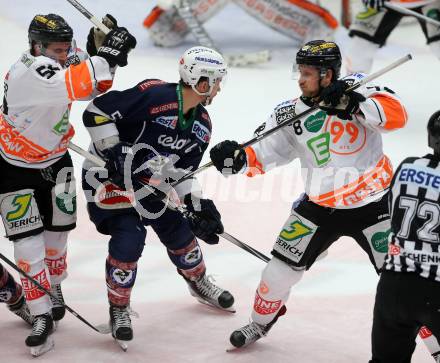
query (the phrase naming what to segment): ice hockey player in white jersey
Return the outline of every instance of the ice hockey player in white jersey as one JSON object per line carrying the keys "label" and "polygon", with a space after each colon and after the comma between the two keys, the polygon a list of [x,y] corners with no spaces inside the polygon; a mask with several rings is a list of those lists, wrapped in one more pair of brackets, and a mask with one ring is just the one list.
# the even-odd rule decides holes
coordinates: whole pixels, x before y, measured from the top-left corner
{"label": "ice hockey player in white jersey", "polygon": [[296,61],[299,72],[299,86],[302,92],[301,97],[281,103],[258,131],[271,129],[279,123],[306,110],[322,99],[317,110],[250,147],[242,149],[236,141],[224,141],[211,148],[211,159],[217,169],[226,173],[246,172],[249,176],[266,172],[272,168],[289,163],[298,157],[301,161],[305,193],[293,204],[292,211],[275,242],[272,253],[273,257],[264,270],[255,296],[251,323],[231,333],[230,341],[236,347],[244,347],[265,336],[278,318],[286,312],[285,304],[289,296],[291,287],[300,281],[305,271],[311,267],[319,255],[328,249],[340,236],[351,236],[367,254],[376,271],[382,266],[387,249],[387,236],[390,226],[387,201],[387,192],[393,173],[391,162],[382,149],[382,133],[396,130],[405,126],[407,119],[405,107],[390,88],[370,84],[344,94],[345,90],[355,82],[363,78],[364,74],[354,74],[339,80],[341,56],[338,46],[333,42],[316,40],[307,43],[297,52]]}
{"label": "ice hockey player in white jersey", "polygon": [[[389,0],[362,0],[365,6],[364,10],[358,13],[350,27],[349,32],[350,40],[347,47],[346,54],[347,69],[348,73],[359,72],[370,73],[376,52],[380,47],[384,46],[389,36],[399,23],[404,16],[412,16],[410,15],[405,15],[392,9],[389,9],[383,6]],[[436,20],[440,20],[440,0],[392,0],[393,4],[407,8]],[[435,56],[440,59],[440,29],[434,25],[424,22],[423,20],[417,19],[426,38],[427,43]]]}
{"label": "ice hockey player in white jersey", "polygon": [[[416,346],[417,333],[422,325],[426,325],[436,337],[440,337],[440,227],[440,111],[436,111],[431,117],[428,123],[428,143],[434,152],[423,157],[410,157],[405,159],[397,169],[390,186],[389,198],[391,221],[391,232],[389,249],[377,289],[372,332],[372,363],[384,363],[388,362],[409,363]],[[436,362],[440,361],[439,351]]]}
{"label": "ice hockey player in white jersey", "polygon": [[30,311],[34,317],[32,333],[26,338],[26,345],[30,347],[32,355],[38,355],[53,347],[53,339],[48,337],[52,330],[53,322],[62,319],[65,313],[61,285],[66,276],[67,232],[76,226],[76,206],[75,183],[71,159],[67,151],[68,144],[75,132],[68,119],[72,102],[78,100],[88,100],[110,88],[116,66],[127,65],[127,52],[137,44],[135,38],[124,28],[115,27],[103,40],[102,45],[89,57],[74,46],[72,29],[61,16],[53,14],[35,16],[28,27],[29,48],[10,69],[5,78],[5,89],[2,108],[0,114],[0,168],[2,172],[0,183],[0,210],[7,237],[14,242],[14,254],[17,265],[55,295],[58,301],[53,301],[26,278],[22,278],[22,285]]}

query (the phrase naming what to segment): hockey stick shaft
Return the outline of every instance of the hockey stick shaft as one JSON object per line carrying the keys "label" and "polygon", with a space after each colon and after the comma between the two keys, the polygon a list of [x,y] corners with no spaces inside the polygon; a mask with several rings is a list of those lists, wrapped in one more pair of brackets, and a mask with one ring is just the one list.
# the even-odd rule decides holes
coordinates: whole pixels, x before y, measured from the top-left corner
{"label": "hockey stick shaft", "polygon": [[[270,259],[262,253],[243,242],[234,237],[226,232],[224,232],[218,235],[258,258],[267,263]],[[105,162],[100,158],[96,156],[76,145],[71,142],[69,144],[69,148],[82,156],[96,165],[100,167],[105,167]],[[182,204],[178,204],[169,199],[167,207],[178,210],[185,217],[190,219],[194,218],[194,214],[186,209],[186,207]],[[154,189],[147,184],[142,184],[147,188],[154,194]]]}
{"label": "hockey stick shaft", "polygon": [[106,34],[110,33],[110,29],[106,26],[98,19],[83,6],[82,4],[75,0],[66,0],[72,5],[82,14],[88,19],[98,28]]}
{"label": "hockey stick shaft", "polygon": [[[258,135],[252,139],[242,144],[241,147],[245,148],[254,144],[264,139],[283,128],[290,125],[294,122],[304,117],[318,109],[320,105],[316,104],[308,109],[294,116],[286,118],[287,119],[271,129],[263,133]],[[352,91],[358,88],[392,70],[396,68],[406,62],[412,59],[411,53],[405,56],[400,58],[394,62],[385,67],[378,71],[364,78],[347,89],[345,93]],[[172,183],[172,187],[182,182],[207,169],[213,165],[213,162],[208,162],[197,169],[187,174],[176,182]]]}
{"label": "hockey stick shaft", "polygon": [[440,21],[434,19],[404,7],[388,2],[383,5],[387,8],[406,15],[410,15],[435,26],[440,27]]}
{"label": "hockey stick shaft", "polygon": [[94,330],[99,333],[106,334],[107,332],[102,331],[90,323],[84,318],[66,304],[55,296],[48,290],[44,287],[37,281],[21,269],[4,255],[0,253],[0,258],[12,268],[31,282],[35,285],[42,291],[60,304],[64,306],[67,310],[77,318]]}

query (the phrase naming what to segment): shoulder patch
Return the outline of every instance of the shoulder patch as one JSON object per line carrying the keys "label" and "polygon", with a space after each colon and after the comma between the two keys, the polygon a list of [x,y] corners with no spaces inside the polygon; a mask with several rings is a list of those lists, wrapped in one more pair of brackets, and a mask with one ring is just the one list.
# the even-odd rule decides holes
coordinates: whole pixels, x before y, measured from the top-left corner
{"label": "shoulder patch", "polygon": [[25,53],[24,53],[21,58],[20,60],[25,66],[29,68],[35,61],[35,59],[32,55]]}
{"label": "shoulder patch", "polygon": [[279,124],[285,121],[290,118],[294,117],[296,114],[295,110],[296,100],[294,102],[290,101],[287,103],[280,104],[275,110],[275,113],[276,123]]}
{"label": "shoulder patch", "polygon": [[157,80],[153,79],[154,80],[147,80],[139,84],[138,83],[138,88],[142,93],[150,88],[167,83],[161,80]]}
{"label": "shoulder patch", "polygon": [[209,143],[211,135],[211,134],[208,128],[201,123],[201,122],[196,120],[193,124],[192,129],[192,133],[194,133],[198,139],[205,143]]}

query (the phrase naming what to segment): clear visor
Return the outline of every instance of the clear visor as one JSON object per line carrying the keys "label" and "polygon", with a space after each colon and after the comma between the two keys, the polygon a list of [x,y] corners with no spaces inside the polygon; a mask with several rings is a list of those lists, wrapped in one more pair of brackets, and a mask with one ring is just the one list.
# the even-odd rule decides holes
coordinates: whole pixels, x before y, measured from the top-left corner
{"label": "clear visor", "polygon": [[77,64],[79,60],[77,53],[76,41],[72,40],[71,42],[52,42],[45,44],[41,42],[40,43],[41,54],[56,61],[64,68],[72,64]]}
{"label": "clear visor", "polygon": [[291,78],[291,79],[295,80],[299,80],[301,78],[314,78],[319,79],[323,75],[320,73],[325,72],[325,70],[316,66],[303,64],[298,64],[294,63],[292,67]]}

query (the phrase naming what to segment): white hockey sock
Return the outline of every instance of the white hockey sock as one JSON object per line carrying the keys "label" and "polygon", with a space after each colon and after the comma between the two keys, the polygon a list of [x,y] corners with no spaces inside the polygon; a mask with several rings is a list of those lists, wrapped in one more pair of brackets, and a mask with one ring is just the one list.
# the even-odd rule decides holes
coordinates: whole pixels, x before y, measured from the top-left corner
{"label": "white hockey sock", "polygon": [[52,285],[53,284],[59,284],[68,276],[66,271],[67,267],[66,259],[67,249],[67,237],[69,232],[65,231],[61,232],[48,231],[44,231],[45,251],[45,262],[49,270]]}
{"label": "white hockey sock", "polygon": [[284,305],[288,298],[290,293],[291,287],[300,281],[304,273],[304,270],[298,271],[294,270],[285,263],[274,257],[266,266],[263,271],[261,280],[256,292],[252,314],[252,320],[257,323],[265,325],[269,323],[273,320],[280,308]]}
{"label": "white hockey sock", "polygon": [[362,38],[355,36],[351,37],[349,42],[345,59],[346,61],[346,66],[347,74],[351,74],[356,72],[360,72],[368,74],[370,73],[373,65],[374,56],[379,48],[377,44]]}
{"label": "white hockey sock", "polygon": [[[48,269],[44,262],[45,253],[45,249],[43,237],[43,232],[37,235],[20,239],[14,242],[14,254],[17,266],[29,275],[41,285],[48,290],[50,290],[50,278]],[[34,284],[22,276],[21,280],[27,303],[30,311],[32,315],[38,315],[46,313],[50,311],[52,307],[49,297]]]}

